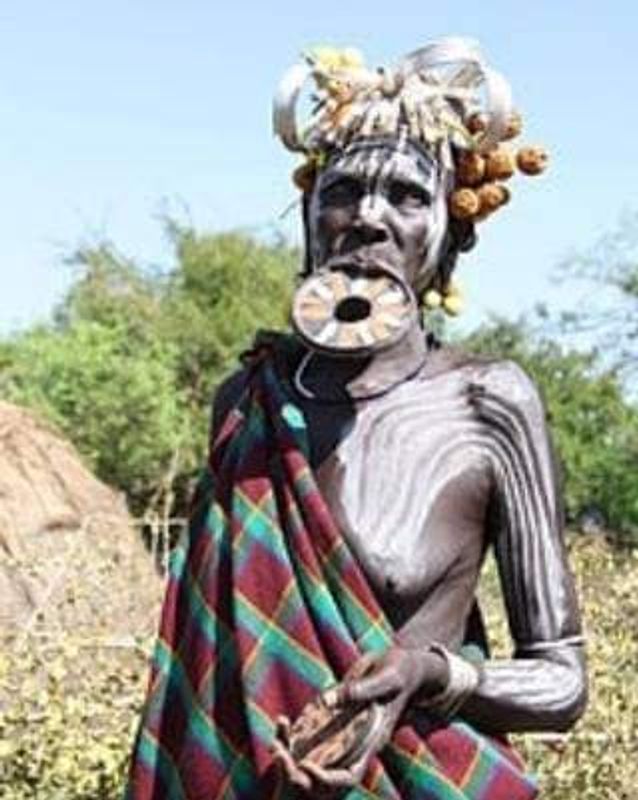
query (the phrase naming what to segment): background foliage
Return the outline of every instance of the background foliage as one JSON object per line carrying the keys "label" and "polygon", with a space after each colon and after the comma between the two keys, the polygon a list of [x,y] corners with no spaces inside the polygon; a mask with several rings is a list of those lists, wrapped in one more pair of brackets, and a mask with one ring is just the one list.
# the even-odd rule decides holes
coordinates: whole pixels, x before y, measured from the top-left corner
{"label": "background foliage", "polygon": [[77,277],[50,325],[35,327],[0,344],[0,394],[3,398],[35,409],[55,424],[72,440],[101,479],[125,492],[132,510],[139,512],[150,506],[175,514],[181,510],[205,451],[211,400],[215,386],[233,367],[239,352],[250,345],[256,327],[280,327],[286,322],[292,277],[297,260],[295,251],[282,245],[262,245],[242,234],[200,235],[169,220],[165,226],[174,253],[175,267],[162,272],[148,271],[122,257],[111,244],[79,249],[70,259]]}
{"label": "background foliage", "polygon": [[[173,267],[162,271],[145,269],[121,256],[111,244],[79,249],[70,259],[77,277],[49,325],[37,327],[0,343],[0,396],[35,409],[61,428],[104,481],[122,489],[135,513],[150,508],[165,515],[184,513],[193,478],[204,455],[214,386],[233,369],[240,351],[249,346],[256,328],[285,326],[294,272],[299,263],[299,253],[282,243],[264,244],[239,233],[201,234],[168,218],[165,227],[173,253]],[[532,374],[544,393],[565,478],[566,505],[570,520],[578,521],[584,512],[596,512],[610,527],[626,536],[635,535],[638,519],[638,409],[627,397],[615,357],[626,367],[632,331],[621,341],[617,354],[607,345],[603,360],[594,341],[586,352],[565,349],[553,319],[539,333],[522,321],[493,320],[459,344],[465,347],[517,360]],[[624,287],[619,302],[623,309],[638,296],[638,266],[617,256],[618,268],[602,277]],[[585,255],[582,266],[592,273],[594,256]]]}
{"label": "background foliage", "polygon": [[617,373],[613,368],[599,368],[595,353],[566,350],[554,340],[535,337],[523,322],[515,323],[504,320],[496,320],[469,336],[464,345],[480,352],[515,360],[532,376],[543,394],[549,423],[563,472],[564,496],[568,520],[577,524],[583,515],[594,513],[604,519],[609,527],[625,538],[633,536],[638,526],[638,408],[627,400]]}
{"label": "background foliage", "polygon": [[605,364],[627,380],[627,384],[635,389],[638,378],[638,211],[624,213],[614,229],[600,237],[588,250],[573,253],[558,264],[555,272],[557,280],[568,287],[572,300],[559,309],[550,309],[541,304],[537,310],[547,329],[556,335],[575,341],[584,338],[591,343],[597,355]]}

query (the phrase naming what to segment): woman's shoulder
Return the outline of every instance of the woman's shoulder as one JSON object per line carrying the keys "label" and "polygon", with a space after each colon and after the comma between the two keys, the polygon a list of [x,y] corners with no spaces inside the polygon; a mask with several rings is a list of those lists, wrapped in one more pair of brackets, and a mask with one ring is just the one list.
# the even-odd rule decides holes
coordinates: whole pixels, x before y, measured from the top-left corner
{"label": "woman's shoulder", "polygon": [[483,353],[475,353],[454,345],[438,345],[433,349],[423,374],[424,379],[447,374],[453,375],[478,391],[483,391],[531,414],[544,413],[544,405],[540,390],[531,375],[515,360],[487,355]]}

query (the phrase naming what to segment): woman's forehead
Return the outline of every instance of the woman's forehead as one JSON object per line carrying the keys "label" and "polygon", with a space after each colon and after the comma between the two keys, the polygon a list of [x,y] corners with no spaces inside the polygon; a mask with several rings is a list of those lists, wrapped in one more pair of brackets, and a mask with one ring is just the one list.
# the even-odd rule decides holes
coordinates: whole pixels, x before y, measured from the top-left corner
{"label": "woman's forehead", "polygon": [[438,176],[437,162],[422,150],[414,148],[407,149],[397,144],[380,143],[370,144],[351,147],[335,156],[324,171],[324,177],[337,173],[357,178],[367,179],[382,177],[402,178],[422,183],[433,184]]}

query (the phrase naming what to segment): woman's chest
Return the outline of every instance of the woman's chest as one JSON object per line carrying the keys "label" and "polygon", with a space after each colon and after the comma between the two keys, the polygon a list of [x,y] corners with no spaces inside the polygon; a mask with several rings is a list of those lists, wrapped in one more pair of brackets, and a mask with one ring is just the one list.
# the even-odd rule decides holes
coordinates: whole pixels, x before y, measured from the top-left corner
{"label": "woman's chest", "polygon": [[460,382],[449,379],[426,383],[414,381],[383,397],[366,403],[357,408],[338,443],[316,470],[318,483],[337,523],[360,561],[374,582],[386,586],[392,585],[401,595],[421,594],[456,567],[467,568],[469,562],[479,562],[483,549],[485,511],[491,485],[489,454],[479,425],[475,419]]}

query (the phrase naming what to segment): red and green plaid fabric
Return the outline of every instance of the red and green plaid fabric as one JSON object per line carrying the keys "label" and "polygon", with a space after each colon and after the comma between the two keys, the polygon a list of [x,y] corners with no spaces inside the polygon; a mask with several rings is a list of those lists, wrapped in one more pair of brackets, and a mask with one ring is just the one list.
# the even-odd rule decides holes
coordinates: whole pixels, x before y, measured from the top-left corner
{"label": "red and green plaid fabric", "polygon": [[[290,399],[268,353],[255,361],[249,386],[237,408],[229,414],[211,451],[208,467],[198,489],[188,538],[174,551],[148,695],[136,741],[126,795],[129,800],[291,800],[296,795],[282,783],[270,757],[277,716],[284,714],[293,719],[310,699],[339,680],[364,652],[384,650],[392,643],[392,631],[319,492],[308,464],[308,439],[303,415]],[[347,800],[367,798],[417,800],[530,800],[538,792],[510,750],[460,721],[436,724],[431,720],[424,734],[405,724],[368,770],[361,786],[346,793]]]}

